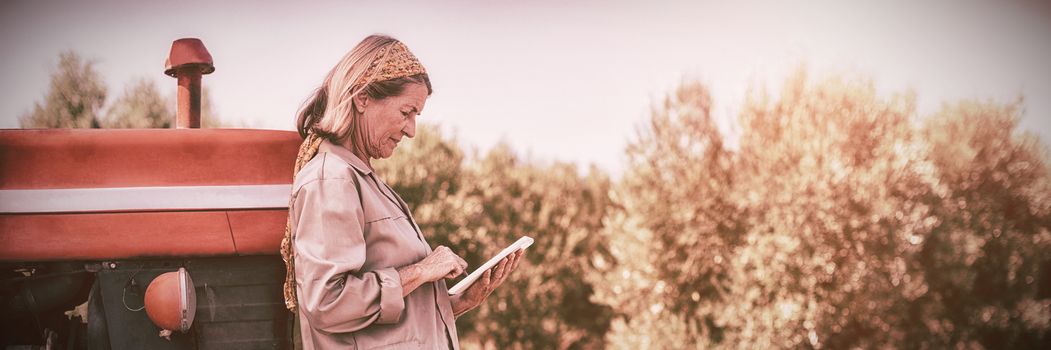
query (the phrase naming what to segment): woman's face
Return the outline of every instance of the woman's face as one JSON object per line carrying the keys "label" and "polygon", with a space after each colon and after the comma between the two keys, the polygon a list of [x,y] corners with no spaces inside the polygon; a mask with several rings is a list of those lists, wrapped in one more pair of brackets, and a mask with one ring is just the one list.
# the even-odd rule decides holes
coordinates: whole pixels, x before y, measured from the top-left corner
{"label": "woman's face", "polygon": [[381,100],[365,99],[364,107],[365,131],[368,135],[366,148],[370,158],[386,158],[391,156],[394,150],[403,137],[413,138],[416,130],[416,118],[422,111],[428,95],[427,87],[419,83],[411,83],[406,85],[401,95],[386,98]]}

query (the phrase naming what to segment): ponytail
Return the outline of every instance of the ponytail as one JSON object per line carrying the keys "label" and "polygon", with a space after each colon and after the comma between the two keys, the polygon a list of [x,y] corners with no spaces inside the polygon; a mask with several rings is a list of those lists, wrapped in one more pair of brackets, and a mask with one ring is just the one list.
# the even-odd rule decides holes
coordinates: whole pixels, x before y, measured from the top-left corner
{"label": "ponytail", "polygon": [[[305,139],[317,123],[323,116],[326,109],[327,97],[325,86],[318,88],[310,99],[304,104],[299,113],[297,120],[297,129],[300,136]],[[317,132],[317,130],[312,131]]]}

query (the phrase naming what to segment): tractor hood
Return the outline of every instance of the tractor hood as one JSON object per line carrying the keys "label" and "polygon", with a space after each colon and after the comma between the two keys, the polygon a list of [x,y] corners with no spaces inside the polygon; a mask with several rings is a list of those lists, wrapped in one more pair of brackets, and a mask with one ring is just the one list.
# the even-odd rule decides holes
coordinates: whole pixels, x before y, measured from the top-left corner
{"label": "tractor hood", "polygon": [[0,130],[0,243],[0,261],[106,260],[139,257],[173,257],[277,254],[287,217],[287,205],[291,187],[292,170],[300,139],[296,132],[246,129],[42,129],[38,130]]}

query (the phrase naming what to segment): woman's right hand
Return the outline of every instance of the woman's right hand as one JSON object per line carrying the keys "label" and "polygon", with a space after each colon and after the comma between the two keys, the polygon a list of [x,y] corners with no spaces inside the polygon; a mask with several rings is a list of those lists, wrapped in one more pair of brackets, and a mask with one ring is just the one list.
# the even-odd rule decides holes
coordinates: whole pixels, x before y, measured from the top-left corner
{"label": "woman's right hand", "polygon": [[426,257],[416,264],[420,267],[421,273],[421,277],[427,282],[431,282],[439,280],[443,278],[453,278],[462,274],[466,271],[467,265],[466,261],[461,258],[454,253],[446,246],[438,246]]}

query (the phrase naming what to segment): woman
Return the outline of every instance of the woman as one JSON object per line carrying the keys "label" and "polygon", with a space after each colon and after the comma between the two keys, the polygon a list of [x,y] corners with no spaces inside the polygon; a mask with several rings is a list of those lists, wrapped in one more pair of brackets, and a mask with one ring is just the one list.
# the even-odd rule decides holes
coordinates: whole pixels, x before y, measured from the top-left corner
{"label": "woman", "polygon": [[416,57],[400,42],[388,36],[373,35],[364,39],[338,62],[300,114],[296,125],[304,139],[296,164],[288,227],[281,251],[289,270],[284,292],[286,305],[297,314],[304,349],[345,349],[396,348],[459,349],[455,318],[479,305],[515,269],[522,252],[513,253],[461,294],[449,296],[444,279],[461,275],[468,265],[444,245],[431,250],[403,200],[374,173],[370,160],[390,157],[401,140],[415,135],[415,122],[432,90],[428,75]]}

